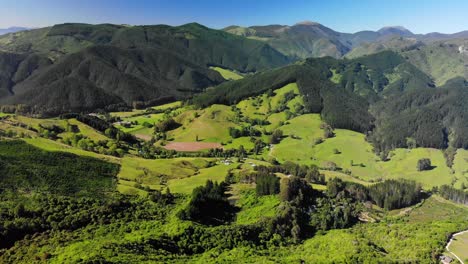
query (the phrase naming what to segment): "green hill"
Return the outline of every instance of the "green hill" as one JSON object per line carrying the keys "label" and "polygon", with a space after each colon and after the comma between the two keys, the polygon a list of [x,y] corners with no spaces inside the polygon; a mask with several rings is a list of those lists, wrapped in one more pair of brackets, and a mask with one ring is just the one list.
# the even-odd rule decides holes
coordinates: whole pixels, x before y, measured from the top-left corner
{"label": "green hill", "polygon": [[284,65],[290,61],[287,57],[261,41],[253,40],[212,29],[194,23],[176,27],[162,25],[133,27],[105,24],[100,25],[78,24],[62,24],[51,27],[0,36],[0,50],[7,51],[0,54],[0,69],[4,69],[0,78],[0,103],[8,105],[23,104],[34,110],[27,111],[41,114],[54,114],[72,111],[90,111],[111,106],[120,107],[130,106],[135,102],[145,105],[163,101],[183,99],[224,81],[223,76],[208,67],[219,67],[240,72],[253,72]]}

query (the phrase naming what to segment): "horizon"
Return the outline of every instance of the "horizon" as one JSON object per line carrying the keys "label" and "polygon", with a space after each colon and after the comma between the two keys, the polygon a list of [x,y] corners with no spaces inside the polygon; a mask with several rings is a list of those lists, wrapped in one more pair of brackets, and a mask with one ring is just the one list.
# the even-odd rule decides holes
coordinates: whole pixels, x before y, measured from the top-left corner
{"label": "horizon", "polygon": [[401,0],[383,3],[367,0],[357,2],[348,0],[342,1],[328,1],[324,3],[317,1],[291,0],[286,3],[275,1],[257,1],[253,3],[243,0],[232,3],[221,3],[210,0],[197,3],[185,0],[175,1],[150,1],[146,0],[132,1],[122,0],[114,1],[108,0],[96,1],[84,0],[77,3],[69,1],[46,0],[39,3],[32,0],[21,0],[17,1],[6,1],[0,11],[0,28],[19,27],[38,28],[67,23],[149,25],[164,24],[174,26],[195,22],[217,30],[234,25],[245,27],[270,25],[274,24],[290,26],[302,21],[314,21],[339,32],[348,33],[371,30],[376,31],[384,27],[402,26],[415,34],[440,33],[449,34],[467,30],[468,18],[463,10],[468,10],[468,2],[453,0],[448,3],[433,0],[429,1],[416,0],[409,3]]}

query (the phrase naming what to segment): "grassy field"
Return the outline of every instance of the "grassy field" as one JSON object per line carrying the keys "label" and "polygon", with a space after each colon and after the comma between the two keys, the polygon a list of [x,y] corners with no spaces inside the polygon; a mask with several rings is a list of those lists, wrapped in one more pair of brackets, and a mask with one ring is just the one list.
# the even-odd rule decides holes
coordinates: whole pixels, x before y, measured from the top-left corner
{"label": "grassy field", "polygon": [[76,125],[78,127],[79,131],[78,133],[82,134],[82,135],[87,137],[94,141],[106,140],[110,140],[110,138],[109,138],[103,134],[97,131],[91,127],[83,123],[82,123],[75,119],[70,119],[65,122],[67,122],[72,125]]}
{"label": "grassy field", "polygon": [[210,69],[214,70],[220,73],[223,78],[227,80],[238,80],[243,78],[243,76],[231,70],[218,67],[210,67]]}
{"label": "grassy field", "polygon": [[71,153],[78,155],[96,158],[115,163],[119,163],[121,159],[116,157],[105,155],[100,154],[93,152],[87,151],[77,148],[73,147],[51,140],[38,137],[33,138],[27,138],[21,139],[31,145],[32,145],[45,150],[52,151],[59,151]]}
{"label": "grassy field", "polygon": [[[197,175],[204,169],[210,166],[210,162],[213,159],[191,158],[186,158],[164,159],[152,160],[135,157],[127,156],[121,159],[121,169],[118,175],[119,181],[119,190],[125,193],[133,192],[136,186],[147,187],[151,189],[163,189],[166,182],[172,180],[178,180]],[[138,194],[142,193],[139,189]]]}
{"label": "grassy field", "polygon": [[[145,126],[142,124],[147,123],[153,125],[165,119],[166,115],[165,113],[149,114],[146,113],[146,109],[140,109],[138,110],[134,109],[133,111],[125,112],[112,112],[111,115],[112,116],[120,117],[123,122],[137,122],[128,127],[117,124],[116,125],[117,128],[125,132],[137,135],[151,136],[153,133],[153,129]],[[174,102],[162,105],[151,107],[153,109],[161,111],[168,111],[169,116],[170,115],[185,111],[182,107],[182,103],[183,102],[179,101]]]}
{"label": "grassy field", "polygon": [[230,170],[234,169],[239,165],[236,163],[232,163],[234,164],[226,165],[222,164],[211,167],[210,168],[200,169],[198,174],[186,178],[180,179],[172,179],[168,181],[168,186],[173,193],[179,193],[190,194],[195,187],[201,186],[205,184],[207,180],[210,180],[220,182],[224,180]]}
{"label": "grassy field", "polygon": [[199,111],[191,110],[183,113],[175,118],[176,121],[182,124],[182,126],[169,132],[168,136],[177,142],[189,142],[196,141],[197,135],[199,141],[210,142],[216,142],[220,143],[229,141],[231,138],[229,135],[228,127],[234,127],[237,125],[233,122],[235,115],[230,106],[220,105],[213,105],[208,108]]}
{"label": "grassy field", "polygon": [[468,263],[468,233],[462,233],[464,234],[457,235],[453,240],[449,248],[449,250],[453,252],[455,254],[466,263]]}

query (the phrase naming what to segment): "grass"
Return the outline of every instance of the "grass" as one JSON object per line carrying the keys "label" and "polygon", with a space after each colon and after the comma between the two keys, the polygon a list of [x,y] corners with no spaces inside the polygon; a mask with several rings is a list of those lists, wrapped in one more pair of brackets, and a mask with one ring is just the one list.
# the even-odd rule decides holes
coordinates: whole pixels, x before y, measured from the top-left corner
{"label": "grass", "polygon": [[182,102],[180,101],[176,101],[174,102],[165,104],[157,106],[151,107],[154,109],[159,110],[176,109],[181,107],[182,106]]}
{"label": "grass", "polygon": [[235,169],[238,165],[238,163],[232,163],[234,164],[226,165],[222,164],[214,166],[209,168],[201,169],[200,170],[199,174],[187,178],[179,179],[172,179],[168,181],[168,186],[173,193],[179,193],[190,194],[195,187],[201,186],[205,184],[207,180],[210,180],[220,182],[224,180],[230,170]]}
{"label": "grass", "polygon": [[[282,162],[287,160],[302,164],[313,164],[323,167],[325,162],[333,162],[343,170],[349,170],[353,176],[366,181],[377,181],[383,179],[391,179],[404,178],[414,180],[421,183],[426,189],[454,182],[459,185],[463,182],[467,183],[468,163],[468,150],[458,150],[454,163],[454,174],[447,166],[442,150],[427,148],[405,149],[397,149],[391,152],[389,161],[383,162],[375,155],[372,145],[366,141],[364,134],[348,130],[335,129],[335,137],[326,139],[321,144],[315,144],[315,139],[320,138],[323,132],[320,128],[321,118],[316,114],[308,114],[289,120],[289,124],[280,127],[287,136],[269,152],[264,154],[265,158],[271,156]],[[434,169],[427,171],[416,171],[417,161],[422,158],[430,158]],[[290,135],[294,135],[301,139],[293,139]]]}
{"label": "grass", "polygon": [[0,186],[3,190],[16,190],[18,193],[29,192],[29,194],[40,193],[45,193],[62,195],[102,197],[115,190],[115,177],[119,169],[117,164],[110,163],[97,159],[68,154],[64,152],[48,151],[38,148],[23,141],[17,140],[5,140],[0,142],[0,154],[1,160],[0,173],[1,177]]}
{"label": "grass", "polygon": [[164,116],[163,112],[158,114],[154,114],[142,115],[132,117],[124,118],[123,120],[127,122],[137,122],[137,124],[135,125],[131,125],[130,127],[126,127],[119,125],[115,126],[124,132],[134,134],[147,134],[151,135],[153,133],[153,129],[147,127],[142,124],[147,123],[153,125],[163,120]]}
{"label": "grass", "polygon": [[234,139],[230,140],[233,142],[228,143],[225,145],[224,146],[225,149],[233,149],[233,148],[237,149],[242,145],[245,149],[249,150],[253,148],[254,148],[254,144],[250,139],[252,138],[248,137],[242,137]]}
{"label": "grass", "polygon": [[335,69],[331,69],[332,74],[333,74],[331,78],[330,79],[332,82],[337,84],[340,83],[342,75],[335,72],[337,71]]}
{"label": "grass", "polygon": [[275,216],[277,207],[280,203],[279,197],[277,195],[257,196],[254,189],[248,189],[240,192],[240,199],[236,202],[236,206],[240,207],[240,212],[238,212],[236,220],[236,224],[251,224],[257,222],[263,218]]}
{"label": "grass", "polygon": [[[275,145],[272,150],[265,155],[274,157],[281,162],[289,160],[290,161],[302,163],[311,163],[312,154],[313,154],[312,148],[314,145],[315,139],[322,136],[323,132],[320,128],[321,120],[319,114],[306,114],[289,120],[289,124],[279,127],[283,132],[283,134],[289,136],[282,140],[279,144]],[[299,139],[292,139],[292,135],[293,135]]]}
{"label": "grass", "polygon": [[327,181],[333,178],[339,178],[345,181],[358,183],[364,185],[369,185],[370,183],[366,181],[364,181],[354,177],[347,174],[341,173],[343,172],[324,170],[320,170],[320,173],[324,174]]}
{"label": "grass", "polygon": [[[172,179],[183,179],[197,174],[200,170],[209,166],[210,159],[192,158],[186,158],[164,159],[152,160],[135,157],[127,156],[121,159],[121,169],[118,175],[119,181],[120,179],[119,185],[124,184],[122,185],[134,187],[136,183],[141,185],[150,187],[150,189],[161,189],[161,185],[166,181]],[[130,181],[133,184],[129,184]]]}
{"label": "grass", "polygon": [[[424,187],[429,188],[446,184],[450,184],[454,178],[446,164],[445,159],[441,150],[426,148],[418,148],[410,150],[404,149],[397,149],[391,153],[393,154],[390,161],[381,163],[382,169],[382,176],[385,178],[404,178],[414,180],[423,184]],[[429,158],[434,168],[428,171],[417,171],[416,165],[418,160],[422,158]]]}
{"label": "grass", "polygon": [[227,80],[238,80],[243,78],[243,76],[231,70],[218,67],[210,67],[210,69],[214,70],[221,74],[222,77]]}
{"label": "grass", "polygon": [[182,126],[172,131],[168,132],[168,136],[178,142],[191,142],[196,141],[197,135],[199,140],[199,141],[210,142],[228,142],[231,138],[228,131],[228,127],[233,127],[237,125],[233,122],[235,115],[230,106],[220,105],[213,105],[208,108],[198,111],[192,110],[184,112],[175,118],[176,121],[182,124]]}
{"label": "grass", "polygon": [[43,138],[37,137],[35,138],[23,138],[22,140],[29,144],[47,151],[57,151],[66,152],[82,156],[97,158],[103,160],[110,162],[117,163],[121,160],[116,157],[104,155],[72,147],[55,141]]}
{"label": "grass", "polygon": [[70,124],[78,126],[79,130],[79,133],[89,138],[94,141],[106,140],[110,140],[111,139],[105,136],[105,135],[101,133],[89,126],[75,119],[70,119],[66,121]]}
{"label": "grass", "polygon": [[65,129],[67,120],[55,119],[40,119],[23,116],[17,115],[13,117],[13,120],[27,125],[33,128],[38,129],[40,128],[40,125],[46,126],[46,127],[54,125]]}
{"label": "grass", "polygon": [[464,233],[464,234],[457,235],[453,240],[449,248],[449,250],[453,252],[455,254],[466,263],[468,262],[468,233]]}

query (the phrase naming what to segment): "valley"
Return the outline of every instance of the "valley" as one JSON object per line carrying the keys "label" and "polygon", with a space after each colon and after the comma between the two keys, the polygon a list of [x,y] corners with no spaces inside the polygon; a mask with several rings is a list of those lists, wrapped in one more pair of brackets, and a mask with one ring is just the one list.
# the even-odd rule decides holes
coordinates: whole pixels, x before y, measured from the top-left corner
{"label": "valley", "polygon": [[464,262],[468,251],[465,233],[457,233],[468,229],[468,84],[466,72],[465,32],[450,34],[415,34],[402,27],[385,27],[378,30],[342,33],[315,22],[305,21],[293,25],[231,26],[217,30],[194,22],[178,26],[65,23],[0,35],[0,263],[395,263],[439,263],[442,257],[454,254]]}

